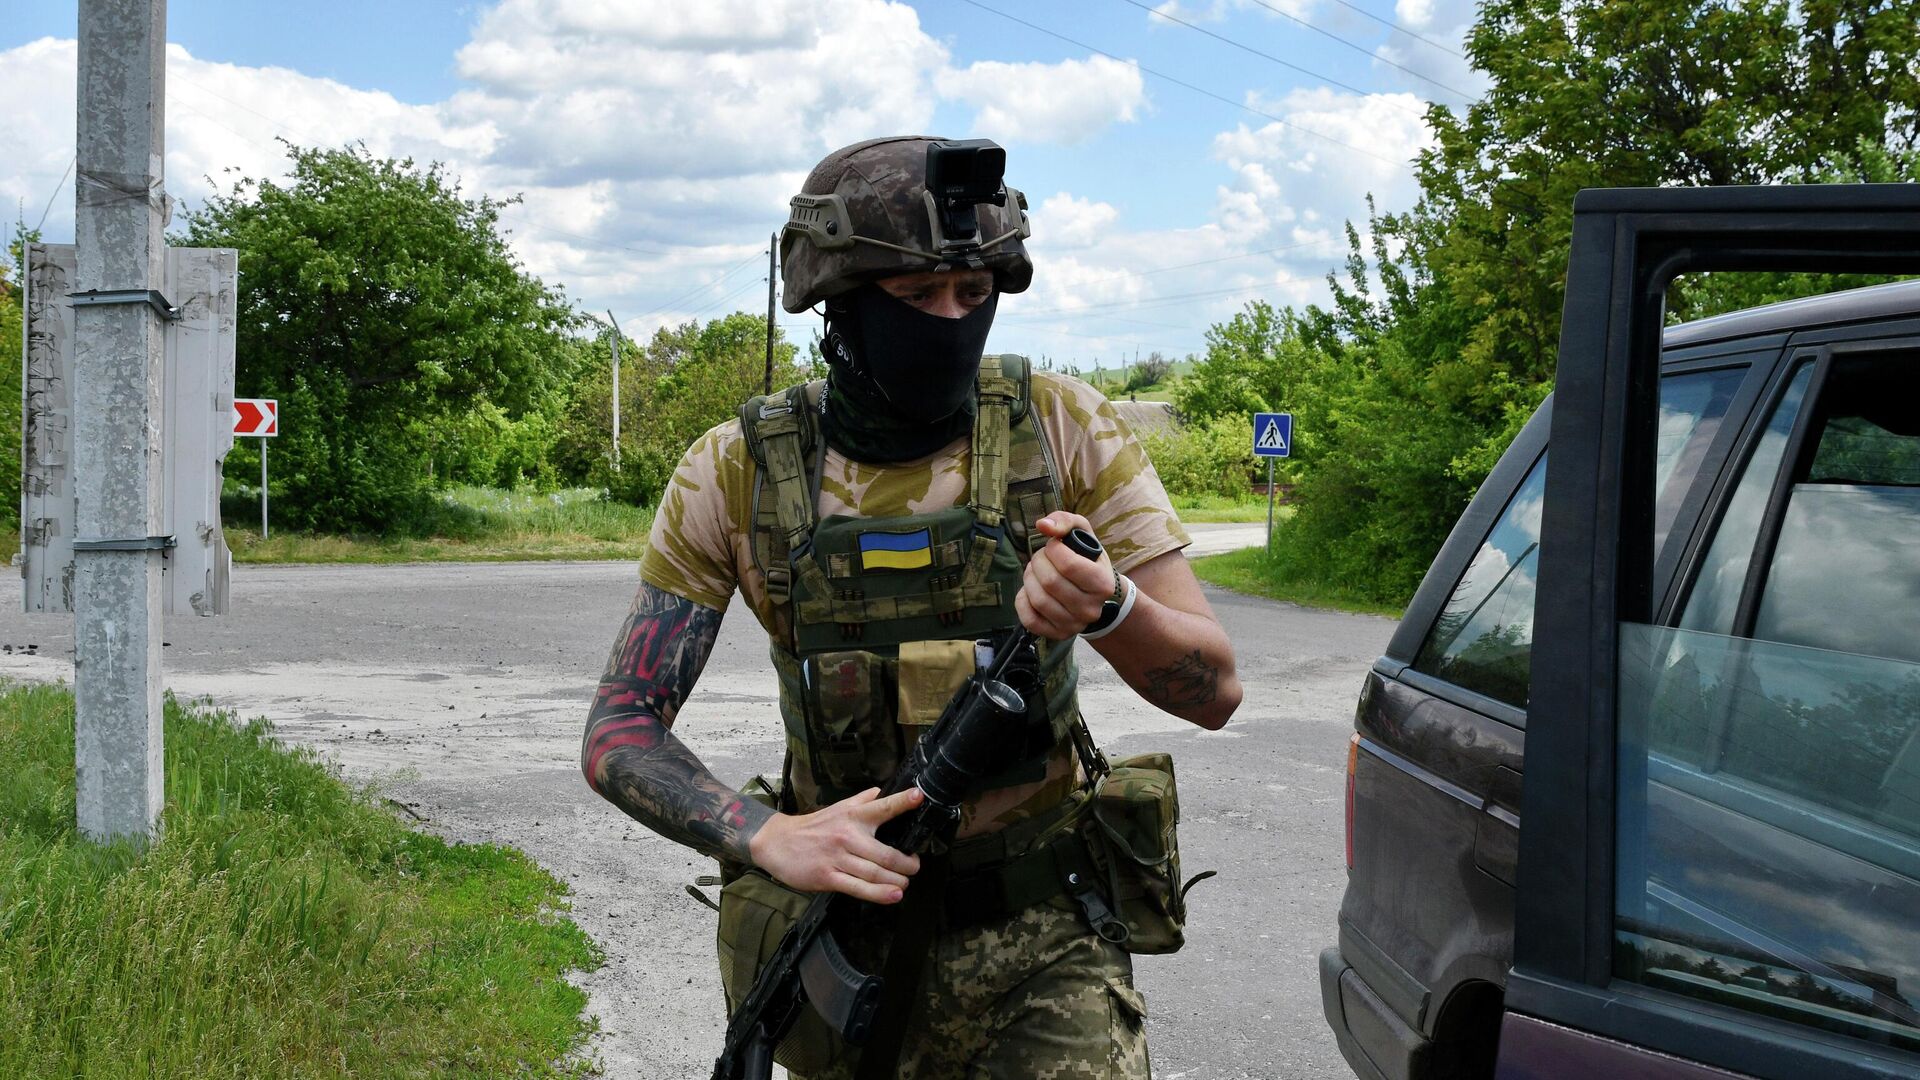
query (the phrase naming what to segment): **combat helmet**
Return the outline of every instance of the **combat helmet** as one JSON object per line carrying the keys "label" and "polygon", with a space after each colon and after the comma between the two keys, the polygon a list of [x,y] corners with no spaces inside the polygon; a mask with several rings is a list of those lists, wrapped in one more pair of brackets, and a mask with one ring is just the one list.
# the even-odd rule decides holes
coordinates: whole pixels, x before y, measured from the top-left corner
{"label": "combat helmet", "polygon": [[1031,234],[1024,195],[1002,183],[1006,151],[989,140],[950,141],[920,135],[867,140],[832,152],[815,167],[790,205],[790,216],[780,235],[783,308],[794,315],[872,280],[903,273],[942,269],[987,269],[993,273],[998,292],[1023,292],[1031,282],[1032,265],[1022,241]]}

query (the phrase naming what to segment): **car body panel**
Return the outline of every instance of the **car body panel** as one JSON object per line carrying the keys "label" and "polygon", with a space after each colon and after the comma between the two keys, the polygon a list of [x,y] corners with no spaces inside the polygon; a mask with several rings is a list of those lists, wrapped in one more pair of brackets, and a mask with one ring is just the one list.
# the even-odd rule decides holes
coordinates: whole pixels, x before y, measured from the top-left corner
{"label": "car body panel", "polygon": [[[1445,1029],[1449,1003],[1476,988],[1508,985],[1514,957],[1517,879],[1526,888],[1528,854],[1518,823],[1530,791],[1521,760],[1528,717],[1554,716],[1562,758],[1581,743],[1580,768],[1611,764],[1611,733],[1587,730],[1594,703],[1564,714],[1556,704],[1522,710],[1442,682],[1410,666],[1458,580],[1549,441],[1562,430],[1550,397],[1494,469],[1444,544],[1363,691],[1355,726],[1362,741],[1354,762],[1353,867],[1340,915],[1339,944],[1321,955],[1323,1002],[1343,1053],[1361,1076],[1395,1080],[1488,1073],[1453,1072],[1434,1043],[1461,1035]],[[1672,523],[1664,544],[1639,552],[1627,603],[1665,614],[1680,599],[1674,583],[1697,557],[1732,470],[1764,421],[1764,404],[1797,350],[1836,340],[1914,333],[1920,321],[1920,282],[1905,282],[1742,312],[1666,329],[1640,319],[1637,340],[1658,343],[1664,374],[1743,364],[1748,373],[1717,432],[1699,446],[1698,474],[1659,511]],[[1582,193],[1587,233],[1576,245],[1575,281],[1609,281],[1597,303],[1569,289],[1567,335],[1585,338],[1584,353],[1617,355],[1621,298],[1649,287],[1616,264],[1660,247],[1622,242],[1621,215],[1676,214],[1682,231],[1747,233],[1750,248],[1724,257],[1708,242],[1693,249],[1659,248],[1662,265],[1736,268],[1782,258],[1749,238],[1789,214],[1824,224],[1879,202],[1909,212],[1920,209],[1913,191],[1850,188],[1854,204],[1825,195],[1729,192]],[[1585,928],[1538,950],[1535,964],[1563,972],[1553,980],[1522,970],[1506,1006],[1537,1015],[1508,1014],[1502,1033],[1502,1077],[1634,1075],[1724,1078],[1726,1072],[1604,1039],[1607,991],[1576,992],[1557,1002],[1570,971],[1605,986],[1610,959],[1591,939],[1612,930],[1612,904],[1558,888],[1539,902],[1570,901],[1555,926]],[[1567,371],[1563,339],[1563,385],[1589,414],[1564,427],[1588,446],[1572,483],[1565,462],[1548,471],[1549,498],[1559,502],[1561,536],[1570,522],[1617,532],[1653,507],[1620,507],[1603,501],[1627,473],[1650,466],[1620,428],[1631,413],[1592,405],[1599,394],[1647,397],[1657,384],[1620,366]],[[1614,603],[1623,582],[1616,567],[1588,562],[1576,589],[1561,561],[1558,624],[1615,617],[1592,605],[1599,594]],[[1716,828],[1765,828],[1718,823],[1670,789],[1654,799],[1673,845],[1708,841]],[[1602,1046],[1614,1071],[1506,1072],[1508,1053],[1519,1070],[1541,1047]],[[1674,1033],[1710,1028],[1718,1039],[1741,1024],[1698,1018],[1699,1003],[1682,1003],[1650,1020],[1649,1037],[1676,1046]],[[1611,835],[1611,826],[1575,797],[1556,805],[1555,837]],[[1546,650],[1563,687],[1585,679],[1594,662],[1581,648]],[[1532,869],[1582,882],[1591,860],[1561,852]],[[1852,886],[1892,889],[1900,904],[1910,895],[1900,882],[1854,876]],[[1819,250],[1825,255],[1875,243],[1857,231]],[[1554,782],[1577,797],[1588,785],[1562,769]],[[1776,1063],[1752,1075],[1796,1076]],[[1655,856],[1684,862],[1688,852],[1674,847]],[[1571,1020],[1588,1033],[1537,1019]],[[1850,1075],[1883,1076],[1877,1063]],[[1643,409],[1634,431],[1653,430]],[[1506,1032],[1526,1032],[1509,1052]],[[1498,1026],[1498,1011],[1475,1022]],[[1888,254],[1875,248],[1860,266]],[[1899,227],[1920,224],[1910,212]]]}
{"label": "car body panel", "polygon": [[1497,1080],[1618,1080],[1627,1076],[1639,1080],[1735,1080],[1736,1074],[1525,1016],[1509,1016],[1503,1023]]}

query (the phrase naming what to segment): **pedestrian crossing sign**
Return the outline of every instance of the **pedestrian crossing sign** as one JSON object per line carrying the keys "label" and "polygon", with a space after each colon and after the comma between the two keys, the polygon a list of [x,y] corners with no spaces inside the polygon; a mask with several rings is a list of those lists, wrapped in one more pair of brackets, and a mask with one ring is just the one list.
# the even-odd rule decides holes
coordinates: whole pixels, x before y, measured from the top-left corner
{"label": "pedestrian crossing sign", "polygon": [[1292,439],[1292,415],[1287,413],[1255,413],[1253,423],[1253,451],[1256,456],[1289,458]]}

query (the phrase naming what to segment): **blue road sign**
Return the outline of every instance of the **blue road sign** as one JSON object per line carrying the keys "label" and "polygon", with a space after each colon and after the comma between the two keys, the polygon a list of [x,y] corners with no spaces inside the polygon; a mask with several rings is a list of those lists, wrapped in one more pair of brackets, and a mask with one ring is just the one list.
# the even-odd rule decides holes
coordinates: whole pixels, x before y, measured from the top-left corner
{"label": "blue road sign", "polygon": [[1253,420],[1253,451],[1256,456],[1289,458],[1292,439],[1293,416],[1288,413],[1255,413]]}

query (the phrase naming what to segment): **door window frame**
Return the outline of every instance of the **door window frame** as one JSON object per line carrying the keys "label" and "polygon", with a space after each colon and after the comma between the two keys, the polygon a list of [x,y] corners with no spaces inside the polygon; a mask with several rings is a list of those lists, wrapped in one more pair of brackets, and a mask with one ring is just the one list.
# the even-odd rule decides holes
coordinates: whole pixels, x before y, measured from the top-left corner
{"label": "door window frame", "polygon": [[[1614,979],[1613,970],[1619,623],[1655,623],[1673,592],[1652,551],[1654,458],[1664,295],[1673,278],[1685,272],[1761,270],[1920,273],[1920,185],[1810,185],[1780,188],[1591,190],[1576,197],[1551,434],[1534,645],[1534,675],[1524,783],[1513,963],[1505,998],[1507,1009],[1634,1045],[1769,1080],[1819,1075],[1839,1080],[1909,1076],[1919,1062],[1911,1055]],[[1698,549],[1700,510],[1723,502],[1728,486],[1714,483],[1714,503],[1686,505],[1672,527],[1695,529],[1688,552]],[[1787,365],[1783,355],[1774,361],[1769,385]],[[1755,409],[1737,429],[1753,429]]]}

